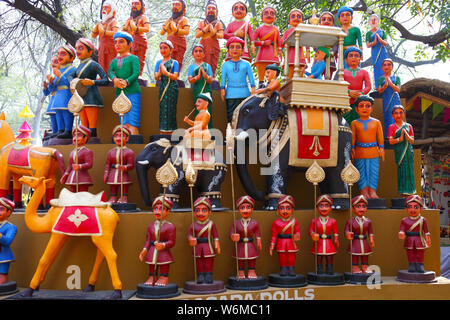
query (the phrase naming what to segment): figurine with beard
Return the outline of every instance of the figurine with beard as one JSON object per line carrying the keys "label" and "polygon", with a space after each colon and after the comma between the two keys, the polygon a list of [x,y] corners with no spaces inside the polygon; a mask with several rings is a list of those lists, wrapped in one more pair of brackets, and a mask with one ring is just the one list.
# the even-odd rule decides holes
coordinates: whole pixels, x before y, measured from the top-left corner
{"label": "figurine with beard", "polygon": [[91,36],[94,38],[99,37],[98,58],[98,62],[105,71],[108,70],[110,64],[117,54],[114,43],[113,36],[119,29],[116,17],[116,6],[109,0],[107,0],[102,3],[102,7],[101,22],[97,23],[92,32]]}
{"label": "figurine with beard", "polygon": [[204,61],[210,65],[211,65],[212,70],[214,76],[217,66],[217,64],[220,52],[220,48],[218,39],[222,39],[224,36],[224,25],[218,18],[218,9],[216,4],[214,0],[209,0],[206,9],[206,18],[202,21],[200,21],[197,27],[195,36],[198,38],[202,38],[200,42],[203,46],[205,50],[205,56]]}
{"label": "figurine with beard", "polygon": [[167,40],[171,41],[174,47],[172,54],[172,58],[179,62],[179,70],[181,70],[186,49],[186,40],[185,38],[189,33],[190,28],[188,19],[185,17],[186,5],[184,0],[174,0],[172,3],[172,16],[168,19],[166,21],[162,27],[160,34],[164,36],[167,32]]}
{"label": "figurine with beard", "polygon": [[127,32],[132,35],[133,39],[132,51],[130,52],[134,55],[138,56],[140,64],[140,75],[142,75],[143,68],[145,64],[145,60],[147,48],[147,40],[146,35],[150,30],[150,24],[148,18],[144,15],[145,11],[145,5],[143,0],[132,0],[132,6],[130,15],[122,29],[123,31]]}

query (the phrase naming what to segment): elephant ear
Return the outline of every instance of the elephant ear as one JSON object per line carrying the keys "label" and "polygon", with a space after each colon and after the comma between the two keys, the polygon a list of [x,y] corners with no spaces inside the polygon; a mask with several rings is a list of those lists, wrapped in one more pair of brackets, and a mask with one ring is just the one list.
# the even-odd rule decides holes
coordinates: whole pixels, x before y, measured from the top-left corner
{"label": "elephant ear", "polygon": [[269,99],[266,103],[266,107],[268,115],[268,119],[272,121],[276,120],[279,116],[280,114],[279,109],[280,111],[280,98],[279,93],[275,91],[276,92],[273,92]]}

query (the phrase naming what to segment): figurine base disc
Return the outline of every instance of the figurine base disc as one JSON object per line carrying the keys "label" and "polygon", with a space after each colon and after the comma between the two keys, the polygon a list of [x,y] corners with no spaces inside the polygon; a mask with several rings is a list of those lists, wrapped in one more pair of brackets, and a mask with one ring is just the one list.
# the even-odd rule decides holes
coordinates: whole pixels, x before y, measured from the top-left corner
{"label": "figurine base disc", "polygon": [[383,198],[372,198],[368,199],[368,209],[386,209],[386,200]]}
{"label": "figurine base disc", "polygon": [[399,270],[397,276],[397,281],[409,283],[430,283],[437,282],[436,275],[434,271],[425,271],[425,273],[408,272],[407,270]]}
{"label": "figurine base disc", "polygon": [[8,295],[13,294],[19,291],[19,290],[17,287],[17,283],[14,281],[9,281],[2,284],[0,284],[0,296]]}
{"label": "figurine base disc", "polygon": [[181,294],[176,283],[170,283],[166,286],[155,286],[147,285],[143,283],[139,283],[137,287],[136,297],[144,299],[163,299],[175,297]]}
{"label": "figurine base disc", "polygon": [[[345,272],[344,274],[345,280],[347,283],[354,284],[365,284],[367,283],[369,278],[372,278],[369,281],[370,284],[378,284],[382,283],[381,279],[381,275],[378,273],[355,273]],[[372,281],[373,278],[376,281]]]}
{"label": "figurine base disc", "polygon": [[238,279],[234,276],[228,278],[228,282],[227,283],[226,288],[232,290],[241,290],[245,291],[262,290],[267,288],[268,286],[265,277],[259,276],[255,279]]}
{"label": "figurine base disc", "polygon": [[341,285],[345,284],[345,282],[344,275],[341,273],[325,274],[326,273],[321,274],[317,274],[313,272],[309,272],[307,275],[308,284],[319,285]]}
{"label": "figurine base disc", "polygon": [[[36,289],[31,297],[22,297],[20,293],[5,299],[10,300],[110,300],[111,295],[113,294],[113,290],[107,291],[102,291],[84,292],[81,290],[41,290],[37,291]],[[132,290],[122,290],[122,298],[118,300],[128,300],[134,295],[136,291]]]}
{"label": "figurine base disc", "polygon": [[269,286],[276,287],[282,287],[289,288],[302,287],[307,285],[308,283],[305,276],[301,274],[297,274],[294,276],[282,276],[279,274],[269,274],[268,281]]}
{"label": "figurine base disc", "polygon": [[61,139],[56,137],[45,141],[47,143],[43,143],[43,146],[63,145],[70,145],[73,143],[72,138],[66,139]]}
{"label": "figurine base disc", "polygon": [[135,203],[112,203],[111,206],[111,208],[117,212],[123,213],[130,212],[137,212],[141,211],[137,206]]}
{"label": "figurine base disc", "polygon": [[405,203],[406,198],[395,198],[391,199],[391,205],[392,209],[405,209],[406,206]]}
{"label": "figurine base disc", "polygon": [[203,283],[199,284],[194,281],[189,281],[185,282],[183,290],[183,293],[192,294],[209,294],[220,293],[226,291],[226,289],[223,281],[214,280],[213,283],[207,284]]}

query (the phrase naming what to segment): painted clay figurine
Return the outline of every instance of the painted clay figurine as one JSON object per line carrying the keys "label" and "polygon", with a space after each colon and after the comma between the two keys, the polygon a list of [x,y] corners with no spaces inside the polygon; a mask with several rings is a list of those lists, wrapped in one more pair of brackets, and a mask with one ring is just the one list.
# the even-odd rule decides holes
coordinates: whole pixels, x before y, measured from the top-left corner
{"label": "painted clay figurine", "polygon": [[186,3],[182,0],[173,0],[172,5],[172,16],[168,19],[166,21],[162,27],[160,34],[163,35],[167,34],[167,38],[173,45],[173,51],[171,56],[174,60],[178,62],[179,66],[179,70],[181,70],[183,63],[184,56],[186,49],[186,37],[189,33],[190,30],[189,21],[185,15],[186,13]]}
{"label": "painted clay figurine", "polygon": [[189,245],[195,247],[197,279],[197,284],[209,284],[213,283],[213,273],[214,259],[216,255],[221,253],[221,250],[218,235],[217,228],[214,222],[210,218],[212,208],[211,203],[207,197],[199,197],[194,203],[194,213],[197,221],[190,225],[187,236]]}
{"label": "painted clay figurine", "polygon": [[376,191],[378,185],[379,167],[379,157],[384,161],[384,141],[382,127],[380,121],[371,117],[374,101],[371,97],[364,95],[360,95],[355,102],[355,109],[360,117],[351,123],[352,137],[352,153],[354,164],[360,173],[360,177],[358,184],[361,193],[367,199],[374,198],[378,198]]}
{"label": "painted clay figurine", "polygon": [[404,247],[406,250],[409,266],[408,272],[425,273],[424,266],[424,258],[425,250],[431,246],[431,238],[428,226],[427,220],[420,214],[423,207],[423,201],[421,197],[417,195],[411,195],[406,200],[406,210],[408,217],[403,218],[400,225],[400,230],[398,234],[399,239],[404,241]]}
{"label": "painted clay figurine", "polygon": [[94,161],[94,152],[85,147],[86,144],[90,137],[91,132],[88,128],[81,125],[73,129],[73,145],[77,144],[78,148],[71,151],[69,158],[68,165],[60,180],[60,183],[69,186],[71,192],[75,192],[88,191],[88,188],[93,185],[93,181],[88,171],[92,168]]}
{"label": "painted clay figurine", "polygon": [[107,75],[99,63],[98,63],[91,58],[95,50],[94,44],[89,40],[85,38],[80,38],[76,43],[76,53],[80,62],[75,72],[70,76],[69,80],[76,78],[80,79],[81,84],[87,88],[86,94],[82,96],[84,103],[84,107],[80,114],[80,118],[82,125],[89,128],[91,132],[91,137],[97,137],[97,129],[98,113],[100,108],[103,108],[103,101],[98,86],[106,86],[109,82]]}
{"label": "painted clay figurine", "polygon": [[374,80],[375,84],[379,78],[383,76],[383,71],[381,66],[383,61],[388,58],[388,54],[386,48],[388,44],[386,40],[387,39],[386,32],[379,28],[380,20],[379,16],[375,14],[371,14],[369,18],[369,22],[370,30],[366,34],[366,42],[367,48],[371,48],[371,57],[373,68],[374,76]]}
{"label": "painted clay figurine", "polygon": [[178,95],[178,84],[177,80],[179,75],[179,62],[175,59],[171,57],[174,49],[172,42],[168,40],[165,40],[160,43],[160,53],[163,58],[156,63],[154,74],[155,80],[160,80],[159,93],[159,104],[160,108],[159,115],[159,130],[161,134],[170,134],[179,127],[177,127],[176,119]]}
{"label": "painted clay figurine", "polygon": [[[245,21],[248,11],[247,5],[244,2],[238,1],[233,4],[232,9],[232,13],[234,20],[230,22],[225,30],[224,34],[224,38],[228,40],[233,37],[237,37],[243,40],[242,60],[243,59],[249,62],[252,62],[250,51],[254,56],[255,54],[254,36],[253,31],[251,24],[247,21]],[[231,59],[231,56],[227,53],[225,60]],[[250,43],[250,49],[248,48]]]}
{"label": "painted clay figurine", "polygon": [[[43,84],[43,92],[44,96],[50,96],[50,100],[46,110],[46,114],[50,116],[50,120],[52,132],[51,134],[46,134],[43,140],[47,140],[54,137],[58,134],[58,125],[56,117],[56,111],[52,109],[54,103],[56,92],[54,87],[52,91],[49,84],[53,81],[54,77],[53,73],[46,75],[46,79]],[[59,68],[58,56],[56,55],[52,57],[51,64],[52,68]]]}
{"label": "painted clay figurine", "polygon": [[388,134],[389,144],[393,146],[396,164],[397,164],[397,192],[402,195],[410,195],[415,193],[416,191],[414,175],[414,152],[412,146],[414,142],[414,133],[412,125],[405,122],[405,108],[401,105],[397,105],[393,107],[392,114],[395,122],[388,127]]}
{"label": "painted clay figurine", "polygon": [[[337,14],[338,20],[341,25],[342,30],[348,34],[344,39],[343,45],[345,50],[350,47],[354,46],[355,47],[362,48],[362,38],[360,29],[357,27],[352,25],[353,15],[353,9],[347,6],[343,6],[339,8]],[[347,68],[346,62],[344,60],[344,68]]]}
{"label": "painted clay figurine", "polygon": [[105,0],[102,5],[101,22],[97,23],[93,29],[91,34],[92,38],[99,37],[98,56],[98,62],[105,71],[109,70],[109,66],[111,62],[116,56],[117,54],[113,38],[114,34],[119,30],[118,24],[116,16],[116,8],[113,2],[109,0]]}
{"label": "painted clay figurine", "polygon": [[[255,82],[252,69],[249,62],[241,59],[244,45],[244,41],[237,37],[233,37],[228,40],[226,45],[230,58],[231,59],[223,63],[221,73],[221,81],[220,85],[221,91],[221,99],[226,101],[227,115],[227,121],[230,122],[232,121],[233,112],[240,103],[251,94],[255,94]],[[248,87],[249,83],[251,87],[251,93]]]}
{"label": "painted clay figurine", "polygon": [[266,71],[265,75],[266,83],[264,87],[260,88],[255,91],[256,94],[266,93],[268,97],[270,97],[272,93],[280,90],[281,86],[280,81],[276,78],[279,76],[280,72],[280,68],[279,66],[275,64],[271,64],[271,65],[266,66]]}
{"label": "painted clay figurine", "polygon": [[56,91],[54,102],[52,108],[56,113],[56,117],[58,125],[58,132],[57,139],[72,139],[72,132],[74,116],[68,109],[68,103],[72,95],[70,88],[69,76],[75,71],[75,68],[71,65],[76,55],[75,49],[69,45],[64,45],[58,49],[58,56],[59,68],[53,68],[52,72],[55,76],[50,86]]}
{"label": "painted clay figurine", "polygon": [[344,53],[344,58],[347,64],[347,69],[344,69],[344,80],[349,83],[348,90],[350,108],[351,106],[352,110],[342,115],[350,126],[351,122],[359,117],[355,110],[355,100],[358,96],[363,95],[367,95],[370,91],[372,87],[369,74],[366,70],[359,68],[362,56],[362,52],[359,48],[355,47],[351,47],[346,49]]}
{"label": "painted clay figurine", "polygon": [[295,267],[296,256],[299,249],[296,242],[300,241],[300,230],[298,222],[292,215],[295,208],[295,201],[293,197],[288,195],[286,195],[278,200],[277,212],[279,216],[272,224],[271,231],[271,236],[269,254],[272,255],[274,249],[278,253],[278,257],[280,269],[280,276],[296,276]]}
{"label": "painted clay figurine", "polygon": [[[113,203],[128,203],[128,191],[129,187],[132,183],[129,172],[134,169],[135,157],[133,150],[126,147],[128,141],[131,134],[130,130],[126,127],[122,127],[119,125],[112,130],[113,137],[116,147],[108,151],[104,172],[104,177],[103,175],[104,182],[110,186],[110,197],[108,202]],[[119,199],[121,184],[123,189],[122,197]]]}
{"label": "painted clay figurine", "polygon": [[384,137],[387,138],[388,136],[388,127],[395,122],[392,116],[392,110],[395,105],[401,105],[399,93],[401,89],[401,82],[399,77],[392,74],[393,67],[393,63],[392,59],[388,58],[382,62],[381,67],[384,73],[381,77],[377,79],[376,86],[378,93],[382,94],[383,106],[384,130]]}
{"label": "painted clay figurine", "polygon": [[[314,242],[312,249],[313,254],[317,255],[317,273],[320,274],[324,273],[331,275],[333,274],[333,258],[336,253],[339,246],[338,229],[336,220],[329,217],[329,214],[332,210],[333,199],[328,195],[322,195],[317,198],[316,205],[317,209],[320,215],[317,219],[312,219],[309,229],[309,234]],[[324,270],[322,265],[325,259],[326,269]]]}
{"label": "painted clay figurine", "polygon": [[[146,285],[153,286],[168,286],[168,277],[170,268],[170,264],[174,262],[174,260],[170,249],[175,245],[176,237],[176,228],[172,223],[167,220],[173,205],[172,201],[167,198],[163,198],[163,196],[158,196],[153,202],[152,208],[156,221],[153,222],[148,226],[145,245],[139,256],[140,261],[149,264],[149,277],[145,283]],[[159,268],[159,276],[156,280],[157,273],[157,268]]]}
{"label": "painted clay figurine", "polygon": [[218,8],[216,2],[213,0],[209,0],[206,6],[205,19],[198,24],[195,35],[196,38],[201,38],[200,44],[202,44],[204,48],[204,55],[205,53],[204,61],[211,66],[213,75],[215,74],[219,57],[220,51],[220,47],[218,39],[224,39],[224,25],[218,18]]}
{"label": "painted clay figurine", "polygon": [[[191,64],[188,69],[188,80],[190,83],[193,90],[193,100],[194,104],[195,104],[200,93],[208,93],[212,95],[212,91],[211,84],[213,80],[213,72],[211,66],[204,60],[205,54],[205,50],[204,46],[200,44],[197,44],[193,46],[192,54],[194,58],[194,63]],[[208,126],[208,128],[212,128],[212,122],[210,119]],[[211,115],[211,111],[212,112],[211,108],[212,104],[210,104],[208,110]],[[198,114],[197,110],[194,111],[194,117]]]}
{"label": "painted clay figurine", "polygon": [[319,79],[323,79],[323,75],[326,67],[326,64],[325,59],[329,57],[330,55],[330,50],[326,47],[318,47],[315,52],[314,61],[314,63],[311,69],[311,72],[305,72],[305,75],[309,78]]}
{"label": "painted clay figurine", "polygon": [[211,135],[208,126],[211,116],[208,110],[209,107],[212,103],[212,99],[210,93],[202,93],[198,95],[196,103],[196,109],[198,113],[195,117],[194,121],[190,120],[186,115],[184,120],[190,127],[185,132],[184,139],[194,138],[204,140],[211,140]]}
{"label": "painted clay figurine", "polygon": [[140,66],[140,75],[142,75],[143,68],[144,68],[147,49],[148,48],[146,35],[150,30],[150,24],[148,18],[144,15],[145,11],[145,2],[142,0],[132,0],[131,5],[132,6],[130,16],[126,21],[124,26],[123,26],[122,30],[132,35],[133,39],[133,43],[131,53],[139,58]]}
{"label": "painted clay figurine", "polygon": [[9,270],[11,262],[15,261],[13,253],[10,247],[16,236],[17,232],[17,227],[8,221],[8,219],[13,211],[15,207],[14,202],[6,198],[1,197],[0,200],[0,293],[2,293],[1,286],[2,285],[8,282],[8,278]]}
{"label": "painted clay figurine", "polygon": [[[241,216],[241,219],[235,221],[230,229],[230,237],[232,241],[237,243],[237,256],[234,249],[233,251],[233,258],[238,259],[238,279],[257,279],[256,271],[256,260],[259,256],[259,252],[262,250],[261,235],[259,224],[257,221],[251,218],[254,209],[255,201],[248,195],[239,198],[236,202],[236,206]],[[247,264],[248,270],[247,277],[245,274],[245,264]]]}
{"label": "painted clay figurine", "polygon": [[[304,14],[300,9],[292,9],[288,15],[289,19],[289,24],[290,28],[289,28],[284,32],[281,40],[284,47],[284,43],[288,37],[297,26],[303,22]],[[304,72],[307,65],[306,62],[310,62],[310,52],[309,47],[306,47],[306,55],[302,46],[301,45],[299,49],[300,55],[299,59],[300,67],[300,76],[303,77]],[[295,55],[295,46],[290,46],[288,50],[288,61],[284,62],[289,64],[289,71],[288,78],[292,79],[294,71]]]}
{"label": "painted clay figurine", "polygon": [[112,81],[116,90],[116,98],[123,91],[124,93],[130,101],[132,106],[130,111],[125,114],[123,118],[123,124],[130,130],[132,135],[139,135],[140,119],[141,95],[141,90],[138,81],[140,73],[140,67],[139,58],[130,52],[133,41],[132,35],[121,31],[114,34],[114,41],[116,50],[118,54],[116,58],[111,63],[108,72],[109,77]]}
{"label": "painted clay figurine", "polygon": [[[368,202],[366,198],[362,195],[358,195],[352,199],[352,211],[356,216],[351,219],[347,220],[344,233],[347,239],[351,241],[351,246],[349,245],[346,252],[352,255],[352,273],[373,273],[373,271],[368,268],[368,257],[372,254],[372,250],[375,246],[372,222],[364,216],[367,212]],[[361,264],[361,269],[358,265]]]}
{"label": "painted clay figurine", "polygon": [[[327,79],[333,79],[333,75],[335,72],[337,68],[336,67],[336,63],[338,55],[339,47],[338,45],[334,45],[330,50],[330,77]],[[319,20],[319,25],[333,27],[335,24],[335,20],[334,16],[331,12],[327,11],[323,11],[320,15]]]}
{"label": "painted clay figurine", "polygon": [[279,29],[274,24],[277,12],[273,7],[268,6],[263,9],[261,13],[261,17],[263,24],[255,30],[254,37],[254,42],[256,47],[259,47],[254,64],[257,70],[259,83],[259,87],[263,85],[265,72],[265,67],[269,64],[279,64],[281,60],[282,55],[281,53],[282,43]]}

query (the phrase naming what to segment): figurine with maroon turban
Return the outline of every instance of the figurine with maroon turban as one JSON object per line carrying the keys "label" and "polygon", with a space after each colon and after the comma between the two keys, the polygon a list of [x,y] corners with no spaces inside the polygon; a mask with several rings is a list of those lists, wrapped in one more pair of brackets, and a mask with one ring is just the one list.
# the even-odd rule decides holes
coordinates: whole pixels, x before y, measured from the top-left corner
{"label": "figurine with maroon turban", "polygon": [[[368,268],[368,258],[372,253],[372,249],[375,245],[374,238],[373,229],[371,220],[367,219],[364,215],[367,213],[368,201],[363,195],[358,195],[352,199],[352,211],[356,216],[346,222],[345,231],[346,238],[351,241],[347,249],[347,252],[352,255],[352,273],[372,273],[373,271]],[[361,263],[361,270],[359,266],[359,260]]]}
{"label": "figurine with maroon turban", "polygon": [[400,225],[400,230],[398,233],[398,237],[400,240],[404,240],[404,247],[406,250],[409,266],[408,270],[399,270],[397,276],[398,281],[414,283],[427,283],[436,281],[434,271],[426,271],[424,268],[424,262],[425,250],[431,246],[431,237],[428,226],[428,221],[420,214],[424,205],[422,198],[418,195],[414,194],[406,198],[406,211],[409,216],[402,219]]}
{"label": "figurine with maroon turban", "polygon": [[[320,217],[312,219],[308,232],[313,241],[312,253],[316,255],[317,271],[315,275],[311,273],[308,274],[308,282],[316,284],[331,284],[335,285],[344,283],[344,279],[343,274],[333,272],[333,258],[336,253],[339,246],[338,230],[337,221],[329,216],[332,210],[333,200],[330,195],[325,194],[318,197],[316,201],[316,207]],[[326,267],[324,271],[323,264],[325,261]],[[312,280],[311,276],[315,277]]]}
{"label": "figurine with maroon turban", "polygon": [[[113,130],[113,139],[116,145],[116,147],[110,150],[107,155],[107,159],[104,172],[104,182],[110,186],[110,197],[108,202],[113,203],[119,202],[120,203],[128,203],[128,187],[133,183],[128,173],[134,169],[135,156],[133,151],[125,146],[129,139],[131,132],[127,127],[118,125]],[[121,186],[122,185],[123,191],[121,197],[118,197]]]}
{"label": "figurine with maroon turban", "polygon": [[184,293],[206,293],[223,292],[225,289],[223,281],[213,281],[213,275],[214,259],[216,255],[221,253],[221,249],[216,224],[210,218],[212,207],[211,201],[206,197],[203,196],[196,199],[193,204],[194,208],[194,213],[196,221],[190,225],[187,236],[188,244],[192,247],[195,260],[195,264],[197,276],[197,282],[188,281],[184,284]]}
{"label": "figurine with maroon turban", "polygon": [[88,188],[93,185],[93,181],[88,171],[93,167],[94,159],[94,152],[85,146],[91,135],[90,129],[80,124],[78,127],[74,128],[72,132],[73,138],[73,142],[77,147],[70,153],[69,158],[68,165],[60,180],[60,183],[69,186],[71,192],[75,192],[88,191]]}
{"label": "figurine with maroon turban", "polygon": [[139,255],[139,260],[149,264],[149,277],[143,285],[138,285],[138,292],[136,296],[146,298],[165,298],[179,295],[178,287],[175,283],[169,284],[168,280],[170,264],[174,262],[172,254],[170,250],[175,245],[176,237],[176,227],[170,222],[167,219],[173,206],[173,202],[170,199],[159,196],[153,201],[152,206],[154,216],[156,220],[148,226],[146,237],[146,241],[142,250]]}

